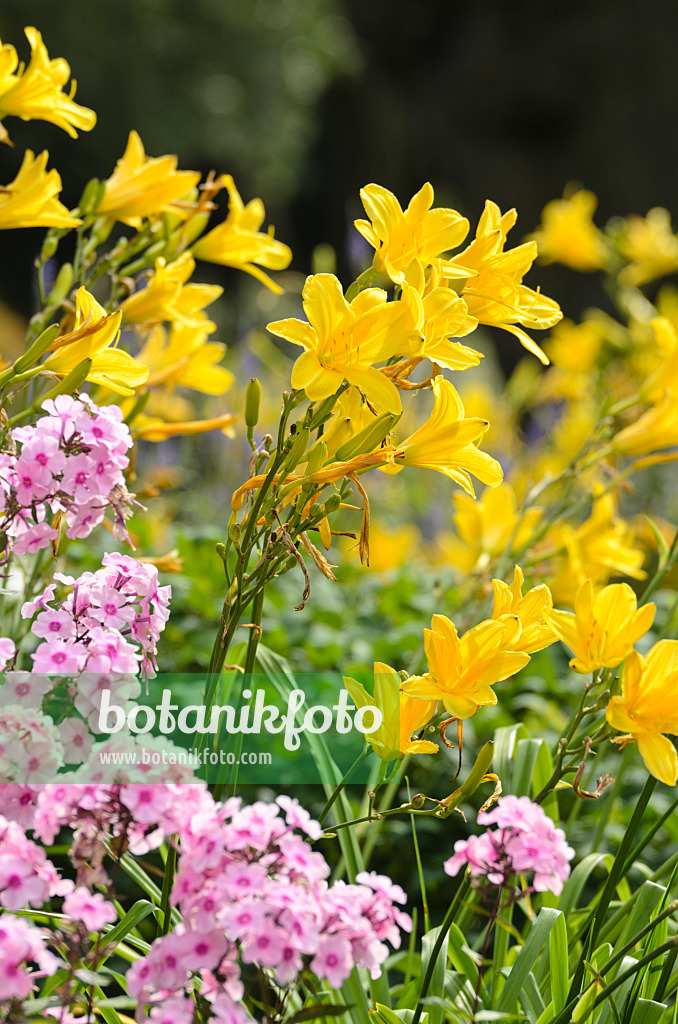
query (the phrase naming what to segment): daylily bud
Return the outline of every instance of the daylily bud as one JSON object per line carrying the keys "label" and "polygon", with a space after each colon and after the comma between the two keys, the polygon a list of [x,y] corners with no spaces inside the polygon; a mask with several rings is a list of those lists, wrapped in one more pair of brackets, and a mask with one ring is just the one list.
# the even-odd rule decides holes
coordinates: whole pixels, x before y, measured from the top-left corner
{"label": "daylily bud", "polygon": [[324,508],[326,514],[331,514],[336,511],[337,511],[340,506],[341,502],[340,494],[334,493],[325,501]]}
{"label": "daylily bud", "polygon": [[14,374],[18,374],[23,372],[33,366],[48,349],[54,340],[58,335],[60,329],[58,324],[54,324],[44,330],[25,353],[14,364],[12,369]]}
{"label": "daylily bud", "polygon": [[73,281],[73,268],[72,264],[67,262],[63,264],[59,271],[54,285],[48,297],[47,302],[47,306],[58,305],[64,300],[70,289]]}
{"label": "daylily bud", "polygon": [[179,232],[182,240],[186,246],[191,245],[203,232],[209,223],[210,217],[210,213],[201,212],[193,215],[185,222]]}
{"label": "daylily bud", "polygon": [[312,449],[309,456],[308,463],[307,474],[311,475],[322,468],[327,460],[328,454],[327,446],[325,442],[319,441]]}
{"label": "daylily bud", "polygon": [[223,559],[226,555],[226,546],[221,542],[216,542],[216,552],[219,557]]}
{"label": "daylily bud", "polygon": [[241,536],[241,529],[240,524],[236,522],[229,525],[228,528],[228,535],[231,542],[236,548],[240,548]]}
{"label": "daylily bud", "polygon": [[244,419],[249,431],[256,426],[259,418],[261,398],[261,386],[258,379],[252,378],[248,383],[245,394],[245,406]]}
{"label": "daylily bud", "polygon": [[84,189],[78,205],[78,210],[81,215],[86,215],[95,211],[103,198],[105,190],[105,183],[93,177],[86,185]]}
{"label": "daylily bud", "polygon": [[92,367],[92,359],[86,358],[79,362],[74,368],[58,385],[45,394],[39,397],[33,404],[33,409],[38,411],[46,400],[52,399],[61,394],[71,394],[86,381]]}
{"label": "daylily bud", "polygon": [[591,1012],[594,1003],[600,991],[600,983],[596,982],[589,986],[577,1003],[572,1013],[571,1021],[575,1024],[575,1022],[583,1021]]}
{"label": "daylily bud", "polygon": [[285,471],[289,473],[294,470],[306,452],[310,438],[310,430],[307,428],[302,428],[295,435],[290,453],[284,465]]}
{"label": "daylily bud", "polygon": [[340,447],[336,453],[336,461],[346,461],[358,455],[374,451],[390,433],[400,417],[387,413],[383,413],[367,426],[357,433]]}

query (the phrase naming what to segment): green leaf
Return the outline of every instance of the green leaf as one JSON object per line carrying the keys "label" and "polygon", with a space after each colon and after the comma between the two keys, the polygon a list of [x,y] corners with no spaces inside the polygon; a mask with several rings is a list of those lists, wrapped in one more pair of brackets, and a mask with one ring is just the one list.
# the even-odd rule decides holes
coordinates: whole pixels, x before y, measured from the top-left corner
{"label": "green leaf", "polygon": [[551,995],[554,1012],[559,1013],[566,1005],[569,986],[568,957],[568,940],[565,914],[560,911],[549,934],[549,964]]}
{"label": "green leaf", "polygon": [[114,947],[120,942],[146,917],[153,912],[155,908],[152,903],[146,900],[139,900],[115,926],[103,934],[103,946],[111,947],[98,961],[100,967],[115,951]]}
{"label": "green leaf", "polygon": [[497,774],[502,783],[504,793],[513,793],[512,784],[512,778],[513,760],[517,743],[520,738],[529,738],[528,729],[521,723],[517,723],[510,726],[502,727],[495,730],[494,738],[495,744],[495,757],[494,761]]}
{"label": "green leaf", "polygon": [[335,1017],[343,1015],[354,1007],[347,1005],[343,1006],[334,1004],[319,1003],[306,1007],[287,1019],[287,1024],[296,1024],[299,1022],[316,1019],[319,1017]]}
{"label": "green leaf", "polygon": [[[433,971],[426,996],[436,996],[442,998],[444,994],[445,978],[445,969],[448,953],[448,936],[445,934],[433,967]],[[443,927],[437,927],[426,933],[422,939],[422,972],[424,976],[436,951],[436,942],[441,934]],[[444,1014],[441,1006],[432,1006],[429,1011],[429,1024],[441,1024],[444,1019]]]}
{"label": "green leaf", "polygon": [[594,852],[586,856],[574,869],[566,882],[558,903],[558,909],[568,918],[578,905],[579,899],[593,872],[597,867],[602,866],[609,872],[612,866],[614,859],[613,855]]}
{"label": "green leaf", "polygon": [[527,1014],[531,1024],[536,1024],[536,1021],[545,1009],[545,1005],[540,993],[534,974],[531,971],[527,976],[519,993],[519,999],[522,1006]]}
{"label": "green leaf", "polygon": [[659,1024],[667,1008],[663,1003],[659,1003],[649,999],[640,998],[636,1002],[633,1008],[630,1020],[630,1024]]}
{"label": "green leaf", "polygon": [[525,942],[516,959],[498,999],[497,1009],[508,1012],[514,1008],[520,993],[539,955],[560,912],[551,908],[543,907],[530,929]]}
{"label": "green leaf", "polygon": [[532,776],[536,764],[539,748],[543,741],[532,739],[520,739],[517,743],[514,762],[511,792],[518,796],[530,796],[532,788]]}

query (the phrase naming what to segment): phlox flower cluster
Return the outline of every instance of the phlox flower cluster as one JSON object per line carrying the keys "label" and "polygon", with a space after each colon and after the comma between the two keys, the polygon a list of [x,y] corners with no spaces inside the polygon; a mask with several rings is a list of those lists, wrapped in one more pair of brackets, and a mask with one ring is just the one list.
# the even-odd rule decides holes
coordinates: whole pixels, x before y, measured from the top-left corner
{"label": "phlox flower cluster", "polygon": [[556,827],[540,806],[525,796],[519,797],[508,795],[501,798],[491,811],[478,813],[478,824],[498,826],[480,835],[456,842],[454,855],[445,862],[444,871],[453,877],[468,864],[471,877],[486,877],[493,885],[508,885],[511,875],[534,871],[532,890],[539,892],[550,890],[558,896],[562,891],[563,885],[570,873],[569,861],[574,857],[574,850],[567,844],[565,833]]}
{"label": "phlox flower cluster", "polygon": [[67,538],[86,538],[102,520],[107,506],[112,509],[114,517],[114,537],[130,542],[124,522],[129,517],[132,498],[125,488],[123,471],[129,462],[127,451],[133,444],[129,429],[122,421],[122,412],[116,404],[98,408],[86,394],[76,398],[64,394],[42,403],[46,414],[31,425],[15,428],[12,433],[12,449],[0,452],[0,528],[8,538],[8,549],[21,556],[49,546],[59,536],[59,529],[51,522],[57,513],[65,515]]}
{"label": "phlox flower cluster", "polygon": [[[46,949],[46,942],[50,937],[49,932],[33,925],[29,920],[4,913],[0,919],[0,1001],[25,998],[31,993],[34,979],[54,974],[60,965],[58,959]],[[28,966],[32,962],[37,963],[39,971],[29,971]]]}
{"label": "phlox flower cluster", "polygon": [[33,656],[33,671],[52,675],[77,675],[81,673],[140,673],[145,679],[155,674],[156,644],[169,616],[170,586],[158,586],[157,567],[117,553],[110,553],[103,556],[103,567],[95,572],[86,572],[77,579],[56,573],[55,579],[74,589],[60,607],[54,607],[55,584],[50,584],[38,598],[22,605],[23,618],[36,616],[30,630],[42,641]]}
{"label": "phlox flower cluster", "polygon": [[[4,813],[4,789],[7,782],[30,783],[50,782],[63,763],[64,751],[57,728],[51,718],[40,711],[17,704],[4,707],[0,725],[0,813]],[[0,692],[4,696],[4,685]]]}
{"label": "phlox flower cluster", "polygon": [[0,816],[0,905],[7,910],[19,910],[29,906],[40,909],[51,896],[68,894],[73,888],[73,882],[61,879],[56,869],[41,847],[29,840],[21,826]]}
{"label": "phlox flower cluster", "polygon": [[397,906],[407,900],[402,889],[383,876],[365,872],[357,876],[356,884],[328,883],[329,867],[321,854],[313,851],[296,829],[315,840],[322,830],[293,799],[280,796],[275,804],[256,803],[242,808],[239,798],[209,805],[192,815],[178,835],[179,861],[171,900],[181,911],[183,924],[154,943],[148,955],[134,963],[127,976],[130,994],[157,1008],[183,999],[193,973],[201,970],[201,993],[211,1004],[215,1018],[236,1024],[248,1018],[243,1008],[237,1005],[243,993],[238,962],[253,964],[265,970],[273,983],[283,986],[293,982],[306,966],[335,988],[347,978],[354,966],[368,968],[376,978],[388,951],[386,941],[398,949],[402,930],[411,931],[411,918]]}

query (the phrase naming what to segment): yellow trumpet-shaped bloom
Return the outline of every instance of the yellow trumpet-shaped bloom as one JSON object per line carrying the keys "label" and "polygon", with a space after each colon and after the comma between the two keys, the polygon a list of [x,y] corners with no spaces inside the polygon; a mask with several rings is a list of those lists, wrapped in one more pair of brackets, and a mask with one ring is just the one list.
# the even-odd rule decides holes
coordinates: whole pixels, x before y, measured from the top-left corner
{"label": "yellow trumpet-shaped bloom", "polygon": [[609,252],[603,235],[595,225],[592,218],[597,205],[597,196],[588,190],[579,190],[569,196],[549,202],[542,211],[542,222],[533,237],[538,246],[540,259],[546,263],[556,262],[580,271],[593,271],[604,268],[609,260]]}
{"label": "yellow trumpet-shaped bloom", "polygon": [[[401,691],[400,675],[386,664],[374,662],[374,696],[370,695],[360,683],[344,676],[344,685],[358,709],[375,706],[382,714],[382,722],[378,729],[366,735],[366,739],[380,758],[386,762],[400,759],[409,754],[425,753],[429,754],[438,753],[438,745],[430,741],[412,739],[413,735],[426,726],[436,712],[436,700],[421,700],[410,697]],[[369,728],[369,719],[365,724]]]}
{"label": "yellow trumpet-shaped bloom", "polygon": [[632,740],[637,741],[640,753],[647,769],[654,777],[667,785],[674,786],[678,778],[678,753],[666,734],[678,735],[678,640],[662,640],[654,645],[644,658],[636,650],[630,653],[623,667],[621,694],[610,699],[606,713],[607,720],[613,728],[625,734],[613,741],[624,744]]}
{"label": "yellow trumpet-shaped bloom", "polygon": [[439,267],[434,264],[426,275],[420,263],[414,260],[407,272],[407,277],[403,284],[403,299],[410,308],[416,328],[421,332],[423,339],[418,355],[450,370],[463,370],[479,364],[482,355],[474,350],[448,339],[467,335],[477,328],[477,320],[469,314],[465,301],[443,281]]}
{"label": "yellow trumpet-shaped bloom", "polygon": [[617,433],[611,443],[614,451],[622,455],[636,456],[678,445],[678,400],[675,392],[669,391],[659,402],[639,417],[636,421]]}
{"label": "yellow trumpet-shaped bloom", "polygon": [[120,310],[109,315],[83,286],[76,293],[76,314],[72,331],[58,337],[51,346],[51,353],[42,365],[47,370],[65,376],[85,358],[92,358],[92,366],[87,380],[101,385],[123,395],[129,395],[147,380],[149,373],[148,369],[126,352],[114,347],[119,335],[121,316]]}
{"label": "yellow trumpet-shaped bloom", "polygon": [[340,282],[332,274],[317,274],[307,278],[302,294],[303,307],[309,322],[291,318],[269,324],[267,329],[272,333],[305,349],[292,367],[291,384],[296,389],[304,389],[310,401],[322,400],[335,393],[345,380],[361,389],[369,401],[380,410],[396,414],[402,411],[400,396],[394,384],[373,365],[395,355],[413,355],[422,337],[414,328],[409,308],[403,302],[388,302],[386,292],[380,289],[367,289],[359,293],[350,303],[345,299]]}
{"label": "yellow trumpet-shaped bloom", "polygon": [[516,221],[517,214],[514,209],[502,215],[496,204],[487,199],[474,241],[458,255],[458,262],[474,271],[476,275],[466,282],[461,292],[470,313],[479,323],[503,328],[516,336],[525,348],[547,365],[549,360],[542,350],[522,328],[546,329],[554,326],[562,317],[558,303],[521,283],[537,256],[537,242],[531,241],[504,252],[507,234]]}
{"label": "yellow trumpet-shaped bloom", "polygon": [[[31,47],[31,58],[27,67],[19,63],[16,49],[10,44],[0,45],[0,120],[10,114],[26,120],[36,119],[51,122],[64,130],[72,137],[77,137],[77,129],[88,131],[92,129],[97,121],[95,112],[74,102],[76,82],[72,82],[69,94],[63,91],[70,76],[70,65],[62,58],[51,60],[38,30],[28,26],[24,31]],[[8,142],[8,133],[0,123],[0,141]]]}
{"label": "yellow trumpet-shaped bloom", "polygon": [[575,656],[570,662],[570,667],[578,673],[587,674],[604,667],[616,667],[628,656],[636,641],[651,629],[657,607],[653,604],[647,604],[638,609],[636,595],[626,583],[608,585],[594,595],[592,580],[587,580],[578,591],[575,600],[574,613],[553,609],[544,613],[544,618],[558,638],[571,648]]}
{"label": "yellow trumpet-shaped bloom", "polygon": [[650,281],[678,270],[678,238],[672,231],[670,214],[666,209],[657,207],[650,210],[645,218],[635,215],[626,218],[624,235],[620,245],[620,252],[630,262],[619,272],[619,281],[623,286],[638,287]]}
{"label": "yellow trumpet-shaped bloom", "polygon": [[198,240],[192,247],[193,254],[201,260],[239,269],[253,276],[276,294],[281,294],[283,289],[270,278],[261,268],[284,270],[292,260],[292,251],[287,245],[275,239],[272,228],[266,233],[259,230],[265,219],[265,209],[261,199],[256,198],[244,205],[231,175],[222,175],[221,180],[229,195],[229,207],[226,220]]}
{"label": "yellow trumpet-shaped bloom", "polygon": [[434,407],[430,418],[406,440],[398,444],[388,459],[390,466],[385,467],[386,471],[397,472],[405,466],[419,466],[434,469],[450,477],[473,497],[474,493],[470,473],[491,486],[496,486],[502,482],[502,470],[498,462],[486,453],[479,450],[475,443],[489,427],[488,421],[480,418],[464,418],[464,407],[454,386],[440,376],[433,381]]}
{"label": "yellow trumpet-shaped bloom", "polygon": [[150,387],[159,387],[163,385],[187,387],[207,395],[221,395],[231,388],[234,379],[232,373],[218,364],[226,352],[226,346],[221,343],[207,341],[208,331],[206,326],[192,326],[180,323],[173,323],[169,333],[160,325],[150,331],[138,356],[139,361],[148,367],[149,375],[146,385]]}
{"label": "yellow trumpet-shaped bloom", "polygon": [[118,161],[112,175],[106,180],[103,199],[97,208],[97,214],[106,214],[136,229],[140,228],[144,219],[156,217],[165,210],[180,212],[180,208],[175,204],[200,182],[200,172],[177,170],[177,157],[172,155],[152,158],[146,156],[143,144],[137,131],[131,130],[125,151]]}
{"label": "yellow trumpet-shaped bloom", "polygon": [[510,544],[511,551],[523,548],[528,542],[543,515],[543,509],[534,506],[520,512],[514,491],[510,484],[505,482],[494,488],[486,489],[477,501],[463,494],[455,495],[453,499],[456,509],[453,519],[457,534],[445,534],[438,538],[444,557],[466,573],[483,570],[492,559],[500,557]]}
{"label": "yellow trumpet-shaped bloom", "polygon": [[139,416],[132,428],[132,433],[135,439],[141,439],[154,442],[162,441],[170,437],[181,436],[188,436],[218,430],[230,437],[234,436],[232,426],[238,419],[236,414],[226,413],[219,416],[201,420],[168,422],[155,417]]}
{"label": "yellow trumpet-shaped bloom", "polygon": [[402,283],[405,273],[414,259],[425,269],[433,259],[461,244],[468,234],[469,222],[456,211],[448,208],[431,209],[434,193],[431,184],[427,182],[411,200],[404,212],[396,197],[381,185],[371,184],[362,189],[360,195],[369,220],[355,220],[355,227],[375,250],[374,267],[395,282]]}
{"label": "yellow trumpet-shaped bloom", "polygon": [[547,620],[547,613],[551,611],[553,603],[549,588],[543,584],[531,589],[523,596],[522,591],[524,576],[520,566],[514,566],[514,579],[510,586],[499,580],[493,579],[494,601],[492,619],[506,622],[506,616],[518,618],[521,628],[520,636],[511,642],[512,650],[532,654],[556,642],[556,637]]}
{"label": "yellow trumpet-shaped bloom", "polygon": [[615,500],[611,493],[599,497],[595,500],[589,518],[577,528],[567,523],[556,525],[547,532],[543,543],[547,550],[557,549],[559,553],[556,566],[548,581],[554,601],[573,606],[576,593],[586,579],[591,579],[595,588],[605,585],[611,576],[626,576],[636,579],[643,579],[646,575],[642,568],[646,552],[636,544],[634,531],[625,520],[617,516]]}
{"label": "yellow trumpet-shaped bloom", "polygon": [[168,265],[163,257],[156,260],[155,270],[146,287],[136,292],[124,301],[121,306],[123,323],[151,323],[165,321],[178,323],[210,333],[216,329],[216,325],[205,317],[204,308],[217,300],[224,290],[220,286],[188,283],[195,268],[195,259],[187,252]]}
{"label": "yellow trumpet-shaped bloom", "polygon": [[461,720],[471,717],[481,706],[494,705],[498,702],[491,685],[513,675],[530,661],[529,654],[510,650],[510,642],[520,636],[520,624],[515,616],[510,621],[486,620],[469,630],[460,638],[453,623],[445,616],[433,615],[431,630],[424,630],[426,656],[428,661],[428,673],[418,677],[412,677],[403,684],[403,691],[410,696],[426,700],[440,700],[451,717]]}
{"label": "yellow trumpet-shaped bloom", "polygon": [[18,173],[10,184],[0,188],[0,229],[36,227],[50,227],[67,228],[76,227],[81,224],[80,220],[71,216],[68,210],[57,198],[61,190],[61,177],[55,169],[47,171],[46,167],[49,155],[45,150],[36,158],[31,150],[26,150]]}

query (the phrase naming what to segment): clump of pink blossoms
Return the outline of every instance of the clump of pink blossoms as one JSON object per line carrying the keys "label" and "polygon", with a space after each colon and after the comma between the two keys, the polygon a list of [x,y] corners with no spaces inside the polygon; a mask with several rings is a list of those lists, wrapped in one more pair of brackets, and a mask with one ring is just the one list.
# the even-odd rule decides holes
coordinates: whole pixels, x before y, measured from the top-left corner
{"label": "clump of pink blossoms", "polygon": [[[4,913],[0,919],[0,1002],[12,999],[25,999],[32,991],[34,979],[55,973],[61,965],[60,961],[46,949],[46,943],[51,936],[47,930],[36,927],[29,920]],[[40,971],[30,971],[27,966],[32,962],[36,962]]]}
{"label": "clump of pink blossoms", "polygon": [[569,861],[574,857],[574,851],[567,843],[565,833],[556,827],[540,806],[525,796],[519,797],[509,795],[501,798],[491,811],[478,813],[478,824],[498,826],[480,835],[455,842],[454,855],[445,862],[444,871],[453,877],[468,865],[472,877],[486,877],[493,885],[508,885],[511,875],[534,871],[532,890],[540,892],[549,890],[559,896],[570,873]]}
{"label": "clump of pink blossoms", "polygon": [[191,975],[200,970],[202,994],[211,1005],[215,1018],[237,1024],[250,1019],[239,1002],[244,992],[238,962],[256,965],[279,987],[293,983],[304,968],[338,988],[355,966],[367,968],[375,978],[388,954],[387,942],[398,949],[402,931],[412,930],[411,918],[397,906],[406,900],[403,890],[384,876],[363,872],[356,877],[356,884],[328,883],[329,867],[321,854],[312,850],[296,828],[317,839],[322,830],[294,800],[281,796],[276,804],[257,803],[243,808],[236,797],[193,814],[179,836],[179,862],[171,900],[181,910],[183,924],[154,943],[148,955],[134,963],[127,975],[129,992],[154,1008],[183,998],[191,989]]}
{"label": "clump of pink blossoms", "polygon": [[133,444],[129,429],[122,421],[122,412],[116,404],[98,408],[86,394],[78,397],[60,395],[43,403],[43,409],[47,414],[28,426],[15,428],[12,433],[13,449],[0,452],[0,527],[7,539],[7,550],[19,555],[45,548],[58,537],[58,529],[51,524],[55,513],[64,513],[68,538],[85,538],[101,522],[108,507],[113,511],[115,536],[130,543],[125,524],[134,497],[126,491],[123,473],[129,462],[127,451]]}
{"label": "clump of pink blossoms", "polygon": [[27,618],[37,615],[30,630],[43,641],[32,656],[34,672],[50,675],[78,675],[82,673],[140,673],[144,679],[155,674],[156,643],[169,617],[170,586],[158,586],[158,570],[154,565],[141,562],[123,554],[112,553],[103,555],[103,568],[93,573],[87,571],[77,579],[57,573],[54,579],[74,589],[60,607],[54,607],[55,584],[50,584],[38,598],[22,605],[22,617]]}

